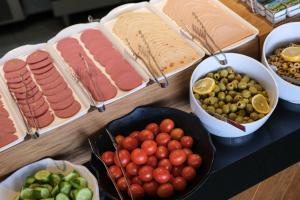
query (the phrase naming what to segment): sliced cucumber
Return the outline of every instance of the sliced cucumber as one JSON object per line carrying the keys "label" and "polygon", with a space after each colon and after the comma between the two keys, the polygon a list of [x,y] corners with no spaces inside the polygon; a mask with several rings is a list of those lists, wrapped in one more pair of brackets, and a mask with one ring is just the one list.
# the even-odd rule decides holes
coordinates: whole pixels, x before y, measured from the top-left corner
{"label": "sliced cucumber", "polygon": [[59,192],[59,187],[60,186],[56,185],[51,192],[52,197],[55,197],[60,191]]}
{"label": "sliced cucumber", "polygon": [[76,194],[77,194],[79,190],[78,189],[74,189],[76,190],[72,190],[70,193],[70,196],[72,200],[75,200],[76,198]]}
{"label": "sliced cucumber", "polygon": [[25,187],[27,187],[34,183],[36,180],[33,176],[30,176],[26,178],[25,183]]}
{"label": "sliced cucumber", "polygon": [[40,186],[40,184],[36,183],[34,183],[30,185],[30,186],[28,187],[33,189]]}
{"label": "sliced cucumber", "polygon": [[70,173],[62,179],[66,181],[68,182],[75,178],[79,177],[78,171],[77,173],[74,169],[74,171]]}
{"label": "sliced cucumber", "polygon": [[48,189],[47,188],[37,187],[34,189],[33,190],[33,195],[34,199],[39,199],[46,198],[50,197],[50,193]]}
{"label": "sliced cucumber", "polygon": [[56,186],[57,185],[60,183],[62,179],[60,175],[58,174],[53,174],[55,173],[51,174],[50,178],[50,182],[52,186]]}
{"label": "sliced cucumber", "polygon": [[75,197],[75,200],[92,200],[93,193],[92,192],[89,188],[82,188],[84,189],[80,189],[77,193]]}
{"label": "sliced cucumber", "polygon": [[32,199],[33,197],[33,189],[29,188],[24,188],[21,192],[20,197],[23,199]]}
{"label": "sliced cucumber", "polygon": [[35,172],[34,178],[38,181],[45,183],[49,183],[50,182],[50,178],[51,174],[49,171],[45,170],[42,170],[38,171],[36,174]]}
{"label": "sliced cucumber", "polygon": [[79,189],[87,187],[87,183],[86,179],[85,179],[82,177],[78,177],[76,178],[71,180],[70,183],[74,188]]}
{"label": "sliced cucumber", "polygon": [[56,197],[55,200],[70,200],[70,198],[68,196],[63,193],[59,193]]}
{"label": "sliced cucumber", "polygon": [[69,195],[70,192],[72,187],[70,183],[65,181],[64,181],[59,184],[60,192],[65,194],[68,195]]}
{"label": "sliced cucumber", "polygon": [[53,188],[50,184],[42,184],[41,187],[46,188],[47,188],[50,193],[52,193],[50,192],[54,189]]}

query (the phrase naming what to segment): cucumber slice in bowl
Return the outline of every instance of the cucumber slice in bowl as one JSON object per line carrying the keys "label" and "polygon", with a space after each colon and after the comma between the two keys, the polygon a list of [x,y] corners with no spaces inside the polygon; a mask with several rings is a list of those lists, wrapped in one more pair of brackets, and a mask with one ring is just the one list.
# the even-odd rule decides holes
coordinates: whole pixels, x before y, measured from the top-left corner
{"label": "cucumber slice in bowl", "polygon": [[67,195],[63,193],[59,193],[55,198],[55,200],[70,200],[70,199]]}
{"label": "cucumber slice in bowl", "polygon": [[75,200],[92,200],[92,198],[93,194],[91,190],[87,188],[82,188],[84,189],[81,189],[77,192],[75,196]]}
{"label": "cucumber slice in bowl", "polygon": [[34,176],[34,177],[37,181],[45,183],[49,183],[50,182],[50,178],[51,174],[48,170],[41,170],[37,172],[36,172]]}

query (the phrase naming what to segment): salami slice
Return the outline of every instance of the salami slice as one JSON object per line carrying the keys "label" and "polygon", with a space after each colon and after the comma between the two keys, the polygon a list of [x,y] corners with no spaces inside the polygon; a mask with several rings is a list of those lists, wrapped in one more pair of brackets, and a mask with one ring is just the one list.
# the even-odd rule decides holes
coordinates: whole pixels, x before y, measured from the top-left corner
{"label": "salami slice", "polygon": [[58,72],[56,73],[55,73],[51,76],[48,77],[44,79],[36,80],[36,82],[40,85],[46,85],[54,81],[59,78],[61,78],[61,76]]}
{"label": "salami slice", "polygon": [[34,52],[27,57],[27,60],[26,60],[28,64],[34,64],[42,61],[47,59],[49,57],[49,53],[45,51],[42,50],[38,50]]}
{"label": "salami slice", "polygon": [[4,63],[4,65],[3,69],[5,73],[7,73],[17,71],[21,69],[26,66],[26,62],[22,61],[24,60],[17,59],[14,59],[10,60]]}
{"label": "salami slice", "polygon": [[31,64],[29,65],[30,69],[35,70],[45,67],[53,63],[53,61],[51,57],[48,57],[48,58],[40,62],[33,64]]}
{"label": "salami slice", "polygon": [[55,69],[57,68],[52,67],[54,68],[51,69],[47,72],[43,74],[35,74],[34,77],[36,80],[40,80],[48,78],[49,76],[53,76],[56,72],[57,73],[59,72]]}
{"label": "salami slice", "polygon": [[24,112],[30,112],[30,111],[34,112],[40,108],[45,102],[44,98],[41,98],[35,102],[31,104],[29,104],[29,107],[27,104],[23,105],[21,104],[19,105],[21,110]]}
{"label": "salami slice", "polygon": [[24,112],[24,115],[27,117],[31,118],[38,117],[42,115],[49,110],[49,106],[48,103],[45,102],[41,107],[35,110],[29,110],[28,112]]}
{"label": "salami slice", "polygon": [[58,78],[52,82],[47,84],[48,85],[40,85],[40,86],[44,92],[44,90],[49,90],[54,88],[61,84],[63,84],[65,82],[63,78],[61,77]]}
{"label": "salami slice", "polygon": [[7,83],[8,87],[13,89],[22,88],[23,88],[25,83],[26,87],[28,85],[34,83],[31,77],[27,79],[22,82],[16,83]]}
{"label": "salami slice", "polygon": [[65,109],[61,110],[54,111],[55,115],[60,118],[69,118],[73,116],[80,111],[81,107],[80,103],[79,103],[76,101],[74,101],[70,106]]}
{"label": "salami slice", "polygon": [[38,128],[43,128],[49,125],[54,121],[54,118],[53,113],[52,115],[50,111],[49,111],[45,113],[41,116],[36,118],[27,118],[28,122],[31,127]]}
{"label": "salami slice", "polygon": [[15,88],[11,88],[9,84],[8,86],[10,91],[16,93],[26,93],[26,91],[28,92],[32,90],[36,87],[36,85],[33,81],[28,84],[25,84],[24,82],[23,87]]}
{"label": "salami slice", "polygon": [[8,117],[9,115],[9,114],[5,108],[0,108],[0,116],[3,117]]}
{"label": "salami slice", "polygon": [[61,40],[57,43],[57,48],[59,51],[63,51],[65,49],[72,47],[72,45],[77,44],[79,44],[78,40],[74,38],[68,37],[66,38],[65,38]]}
{"label": "salami slice", "polygon": [[28,73],[28,71],[26,67],[24,67],[19,70],[13,72],[5,73],[4,72],[4,77],[7,79],[11,79],[18,78],[22,77],[25,73]]}
{"label": "salami slice", "polygon": [[51,96],[59,94],[61,92],[67,88],[68,88],[67,84],[65,82],[61,84],[55,88],[48,90],[43,90],[44,95],[47,96]]}
{"label": "salami slice", "polygon": [[23,100],[30,99],[36,95],[39,91],[38,87],[33,88],[32,90],[30,90],[26,93],[14,93],[15,97],[18,99],[16,100]]}
{"label": "salami slice", "polygon": [[32,104],[32,103],[36,102],[42,98],[43,98],[43,93],[39,91],[35,94],[35,95],[29,98],[25,99],[18,99],[18,103],[24,105]]}
{"label": "salami slice", "polygon": [[71,95],[72,97],[72,90],[68,88],[64,90],[63,91],[56,95],[50,96],[47,97],[48,102],[51,104],[51,103],[55,103],[63,101],[65,99],[70,97]]}
{"label": "salami slice", "polygon": [[19,138],[15,135],[13,134],[8,134],[1,136],[0,134],[0,147],[3,147],[13,142]]}
{"label": "salami slice", "polygon": [[62,101],[55,103],[51,103],[50,106],[54,111],[63,110],[67,108],[72,105],[72,104],[75,100],[73,96],[71,96],[66,99]]}
{"label": "salami slice", "polygon": [[142,80],[140,76],[138,76],[134,73],[127,72],[129,73],[123,73],[119,75],[119,76],[115,78],[115,82],[118,87],[119,88],[124,91],[129,91],[141,85],[142,84]]}
{"label": "salami slice", "polygon": [[7,83],[19,83],[23,81],[26,82],[26,79],[29,83],[29,80],[27,80],[31,77],[30,73],[25,73],[23,76],[23,77],[18,78],[6,79],[7,81]]}
{"label": "salami slice", "polygon": [[44,74],[45,73],[49,71],[53,68],[54,68],[53,64],[50,64],[44,67],[39,69],[31,70],[34,75]]}

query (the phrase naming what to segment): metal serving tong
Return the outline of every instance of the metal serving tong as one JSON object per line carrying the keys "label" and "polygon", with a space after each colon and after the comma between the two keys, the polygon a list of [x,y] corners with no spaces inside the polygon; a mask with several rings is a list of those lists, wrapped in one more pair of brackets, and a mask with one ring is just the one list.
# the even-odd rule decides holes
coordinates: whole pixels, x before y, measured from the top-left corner
{"label": "metal serving tong", "polygon": [[[209,53],[209,54],[213,55],[218,62],[222,65],[226,65],[228,63],[226,55],[222,50],[216,43],[212,37],[209,34],[206,29],[204,25],[201,21],[200,19],[195,12],[192,12],[192,15],[195,20],[197,24],[198,25],[192,24],[192,27],[188,27],[182,20],[181,22],[185,30],[192,38],[192,40],[196,40],[200,42],[206,49]],[[221,59],[217,56],[222,54],[223,58],[224,59]],[[217,53],[214,52],[216,52],[215,49],[217,49]]]}
{"label": "metal serving tong", "polygon": [[[122,174],[126,181],[127,186],[129,193],[129,197],[133,200],[134,200],[134,198],[132,192],[129,188],[130,188],[129,180],[126,174],[126,170],[124,168],[121,164],[121,161],[119,155],[119,151],[118,144],[116,143],[114,138],[108,129],[106,127],[105,131],[108,135],[110,139],[115,150],[115,154],[117,158]],[[99,155],[101,154],[98,152],[97,151],[96,142],[93,140],[89,138],[89,144],[92,150],[92,153],[96,156],[98,160],[102,162],[103,164],[104,165],[109,177],[113,183],[114,186],[121,200],[123,200],[125,199],[122,194],[122,193],[118,188],[116,183],[109,171],[109,169],[108,167]]]}
{"label": "metal serving tong", "polygon": [[[300,80],[286,76],[282,75],[279,75],[280,77],[289,82],[296,85],[300,86]],[[270,65],[273,71],[275,71],[277,73],[278,68],[274,65]]]}
{"label": "metal serving tong", "polygon": [[[138,35],[142,40],[142,44],[139,44],[138,47],[138,52],[134,50],[133,46],[131,44],[127,38],[126,39],[127,46],[128,46],[133,55],[135,60],[140,59],[147,68],[153,78],[156,83],[160,85],[161,88],[166,88],[169,84],[168,80],[164,73],[159,66],[159,65],[156,60],[152,53],[149,45],[144,35],[141,30],[138,31]],[[159,77],[158,79],[156,75],[158,71],[164,81],[163,82],[159,81]],[[153,62],[154,66],[152,64]],[[157,68],[156,69],[156,70],[153,69]]]}

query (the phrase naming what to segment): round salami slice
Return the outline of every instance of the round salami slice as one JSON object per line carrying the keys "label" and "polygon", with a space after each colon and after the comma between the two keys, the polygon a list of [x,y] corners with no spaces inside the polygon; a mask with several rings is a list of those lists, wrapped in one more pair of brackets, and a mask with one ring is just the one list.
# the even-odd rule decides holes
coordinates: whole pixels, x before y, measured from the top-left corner
{"label": "round salami slice", "polygon": [[16,100],[24,100],[29,99],[35,96],[39,91],[38,87],[33,88],[32,90],[30,90],[26,93],[14,93],[15,97],[18,99]]}
{"label": "round salami slice", "polygon": [[7,83],[8,87],[13,89],[22,88],[23,88],[25,83],[26,87],[28,85],[34,83],[32,79],[30,78],[25,80],[23,81],[25,82],[13,83]]}
{"label": "round salami slice", "polygon": [[59,78],[61,78],[61,76],[58,72],[56,73],[55,73],[51,76],[48,77],[44,79],[36,80],[36,82],[40,85],[46,85],[54,81]]}
{"label": "round salami slice", "polygon": [[4,117],[8,117],[9,115],[9,114],[5,108],[0,108],[0,116]]}
{"label": "round salami slice", "polygon": [[114,79],[114,81],[118,87],[120,89],[124,91],[129,91],[141,85],[142,83],[142,78],[138,75],[136,73],[132,73],[128,72],[130,73],[123,73],[119,75],[119,76]]}
{"label": "round salami slice", "polygon": [[35,74],[34,77],[36,80],[42,80],[48,78],[49,76],[53,76],[56,72],[57,73],[59,72],[55,69],[57,68],[52,67],[54,68],[51,69],[47,72],[43,74]]}
{"label": "round salami slice", "polygon": [[38,117],[42,115],[49,110],[49,106],[48,103],[45,102],[41,107],[35,110],[29,110],[29,112],[24,112],[24,114],[26,117],[33,118]]}
{"label": "round salami slice", "polygon": [[49,90],[54,88],[61,84],[63,84],[65,82],[63,78],[61,77],[58,78],[52,82],[46,85],[40,85],[40,86],[44,92],[44,90]]}
{"label": "round salami slice", "polygon": [[68,88],[64,90],[63,91],[56,95],[50,96],[47,97],[48,102],[51,104],[63,101],[64,99],[68,98],[73,95],[72,90],[69,88]]}
{"label": "round salami slice", "polygon": [[26,79],[28,79],[31,77],[30,73],[25,73],[23,76],[23,77],[8,79],[6,79],[8,83],[19,83],[23,81],[26,82],[26,80],[29,82],[29,80]]}
{"label": "round salami slice", "polygon": [[17,59],[14,59],[10,60],[4,63],[4,65],[3,69],[5,73],[7,73],[17,71],[21,69],[26,66],[26,62],[22,61],[24,60]]}
{"label": "round salami slice", "polygon": [[110,61],[114,59],[118,59],[122,60],[123,58],[123,56],[118,52],[116,51],[118,50],[110,50],[112,51],[108,51],[99,53],[98,52],[94,54],[95,60],[96,60],[104,66],[106,66]]}
{"label": "round salami slice", "polygon": [[77,39],[69,37],[68,37],[66,38],[65,38],[61,40],[57,43],[57,48],[59,51],[63,51],[63,50],[78,44],[80,43],[77,40]]}
{"label": "round salami slice", "polygon": [[48,57],[48,58],[40,62],[33,64],[31,64],[29,65],[30,69],[34,70],[42,68],[47,66],[53,63],[53,61],[51,57]]}
{"label": "round salami slice", "polygon": [[49,57],[49,53],[45,51],[41,50],[38,50],[34,52],[27,57],[27,60],[26,58],[27,63],[32,64],[34,64],[42,61],[47,59]]}
{"label": "round salami slice", "polygon": [[66,99],[62,101],[55,103],[50,103],[50,106],[54,111],[63,110],[67,108],[72,105],[72,104],[75,100],[73,96],[71,96]]}
{"label": "round salami slice", "polygon": [[80,103],[79,103],[76,101],[74,101],[70,106],[65,109],[61,110],[54,111],[55,115],[60,118],[69,118],[73,116],[80,111],[81,107]]}
{"label": "round salami slice", "polygon": [[10,126],[6,126],[6,125],[2,127],[1,128],[1,132],[8,134],[14,134],[16,131],[15,127],[13,126],[15,125]]}
{"label": "round salami slice", "polygon": [[61,84],[55,88],[48,90],[43,90],[44,95],[47,96],[51,96],[56,95],[63,91],[64,90],[68,87],[66,83],[65,82]]}
{"label": "round salami slice", "polygon": [[15,135],[13,134],[6,134],[4,135],[0,135],[0,147],[3,147],[13,142],[19,138]]}
{"label": "round salami slice", "polygon": [[44,67],[39,69],[31,70],[34,75],[44,74],[45,73],[49,71],[53,68],[54,68],[54,65],[52,64],[50,64]]}
{"label": "round salami slice", "polygon": [[24,112],[30,112],[30,111],[34,112],[40,108],[45,102],[44,98],[41,98],[35,102],[31,104],[29,104],[29,107],[27,104],[23,105],[21,104],[19,105],[21,110]]}
{"label": "round salami slice", "polygon": [[25,99],[18,99],[18,103],[22,105],[26,105],[31,104],[41,99],[42,97],[43,99],[43,93],[39,91],[40,92],[38,92],[33,96],[29,98]]}
{"label": "round salami slice", "polygon": [[25,84],[24,82],[23,87],[17,88],[11,88],[9,84],[8,86],[10,91],[16,93],[26,93],[26,91],[28,92],[32,90],[36,87],[36,85],[33,81],[28,84]]}
{"label": "round salami slice", "polygon": [[6,126],[7,127],[8,126],[12,126],[13,127],[14,126],[13,122],[10,118],[2,116],[0,116],[0,124],[1,122],[0,128]]}
{"label": "round salami slice", "polygon": [[36,118],[27,118],[28,122],[31,127],[38,128],[43,128],[49,125],[54,121],[54,117],[51,113],[50,111],[47,112],[43,114],[43,115]]}
{"label": "round salami slice", "polygon": [[22,77],[25,73],[29,73],[26,67],[24,67],[21,69],[13,72],[5,73],[4,76],[6,79],[11,79],[18,78]]}

